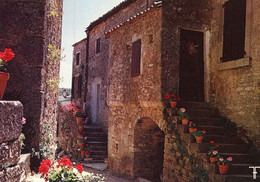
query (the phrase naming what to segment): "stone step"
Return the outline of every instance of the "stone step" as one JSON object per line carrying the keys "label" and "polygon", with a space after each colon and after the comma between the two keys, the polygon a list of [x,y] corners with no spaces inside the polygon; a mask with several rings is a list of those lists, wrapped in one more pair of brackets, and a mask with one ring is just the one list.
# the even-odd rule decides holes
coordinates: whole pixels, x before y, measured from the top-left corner
{"label": "stone step", "polygon": [[97,126],[89,125],[85,125],[84,128],[85,128],[87,132],[103,132],[102,128]]}
{"label": "stone step", "polygon": [[102,146],[107,147],[107,142],[103,142],[93,141],[88,141],[88,144],[94,146],[92,147],[97,146]]}
{"label": "stone step", "polygon": [[106,137],[107,139],[107,134],[102,132],[86,132],[85,136],[86,135],[88,137]]}
{"label": "stone step", "polygon": [[214,117],[218,117],[219,115],[218,111],[215,109],[187,109],[187,112],[190,117],[210,117],[208,118]]}
{"label": "stone step", "polygon": [[[252,165],[250,164],[231,164],[228,171],[228,175],[248,175],[252,174],[252,169],[251,169],[248,167]],[[219,174],[219,170],[217,166],[216,169],[216,174]]]}
{"label": "stone step", "polygon": [[104,163],[104,159],[98,160],[96,160],[92,158],[91,158],[87,160],[87,163]]}
{"label": "stone step", "polygon": [[107,151],[103,150],[93,150],[91,154],[94,155],[107,155]]}
{"label": "stone step", "polygon": [[259,175],[255,177],[257,178],[255,179],[253,179],[252,171],[251,170],[251,175],[227,175],[225,178],[225,182],[258,182],[260,181],[260,177]]}
{"label": "stone step", "polygon": [[225,158],[230,157],[232,157],[233,161],[232,160],[232,164],[245,164],[252,163],[251,158],[251,156],[249,154],[245,153],[224,153],[220,152],[220,155]]}
{"label": "stone step", "polygon": [[88,141],[97,142],[107,142],[107,137],[103,136],[98,136],[92,137],[94,136],[88,136],[87,139],[87,143]]}
{"label": "stone step", "polygon": [[93,158],[93,160],[103,160],[108,157],[106,156],[108,155],[94,155],[92,152],[91,154],[91,158]]}
{"label": "stone step", "polygon": [[204,117],[191,117],[190,119],[191,121],[196,123],[197,125],[212,126],[223,126],[223,123],[220,118],[216,117],[212,118]]}
{"label": "stone step", "polygon": [[223,135],[221,134],[228,135],[230,134],[231,136],[231,133],[227,132],[224,127],[220,126],[216,126],[204,125],[196,125],[196,128],[199,130],[206,130],[207,134],[218,135]]}
{"label": "stone step", "polygon": [[241,140],[236,136],[232,136],[220,135],[204,134],[203,143],[211,143],[209,142],[213,140],[215,143],[222,144],[236,144],[241,143]]}
{"label": "stone step", "polygon": [[107,151],[107,146],[100,146],[92,145],[92,151]]}
{"label": "stone step", "polygon": [[209,107],[208,103],[204,102],[189,102],[186,101],[178,103],[178,106],[176,107],[180,108],[182,107],[186,109],[187,110],[195,108],[198,109],[209,109]]}
{"label": "stone step", "polygon": [[[224,153],[248,153],[248,146],[244,144],[221,144],[215,143],[219,145],[219,151],[223,152]],[[209,146],[210,148],[210,143],[190,143],[190,148],[191,146],[192,150],[197,150],[202,153],[204,153],[208,152]]]}

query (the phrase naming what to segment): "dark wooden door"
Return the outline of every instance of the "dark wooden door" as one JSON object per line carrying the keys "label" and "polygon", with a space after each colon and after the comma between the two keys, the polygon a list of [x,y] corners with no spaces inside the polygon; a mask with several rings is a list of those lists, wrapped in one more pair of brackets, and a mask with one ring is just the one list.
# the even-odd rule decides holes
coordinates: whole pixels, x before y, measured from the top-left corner
{"label": "dark wooden door", "polygon": [[204,101],[204,71],[203,40],[203,32],[201,32],[181,29],[180,42],[180,77],[179,88],[180,98],[184,101]]}

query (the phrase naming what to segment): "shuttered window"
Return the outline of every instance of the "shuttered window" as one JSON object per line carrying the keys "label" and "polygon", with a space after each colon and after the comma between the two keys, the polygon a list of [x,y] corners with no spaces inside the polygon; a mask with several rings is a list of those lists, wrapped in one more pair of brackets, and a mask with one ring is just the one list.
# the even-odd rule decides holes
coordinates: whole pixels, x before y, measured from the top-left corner
{"label": "shuttered window", "polygon": [[131,75],[132,77],[139,76],[141,72],[141,39],[138,40],[134,42],[133,41],[132,48],[132,53],[131,70]]}
{"label": "shuttered window", "polygon": [[101,41],[101,38],[98,38],[96,41],[96,53],[99,53],[101,50],[101,43],[100,45]]}
{"label": "shuttered window", "polygon": [[81,74],[78,78],[78,98],[81,98],[82,92],[82,76]]}
{"label": "shuttered window", "polygon": [[75,87],[74,89],[75,83],[75,77],[73,77],[72,80],[72,85],[71,96],[73,99],[75,95],[74,91],[75,93]]}
{"label": "shuttered window", "polygon": [[224,32],[223,39],[223,54],[222,61],[227,61],[239,59],[244,57],[245,53],[244,49],[245,47],[245,31],[246,9],[246,0],[228,0],[224,5],[224,29],[223,34]]}
{"label": "shuttered window", "polygon": [[80,53],[77,53],[76,56],[76,65],[79,65],[80,57]]}

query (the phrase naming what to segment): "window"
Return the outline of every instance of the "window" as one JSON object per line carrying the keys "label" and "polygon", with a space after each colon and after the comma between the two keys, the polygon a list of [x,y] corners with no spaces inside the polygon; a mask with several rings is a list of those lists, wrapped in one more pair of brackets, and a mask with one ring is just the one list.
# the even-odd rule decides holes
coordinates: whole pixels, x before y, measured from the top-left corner
{"label": "window", "polygon": [[80,57],[80,53],[77,53],[76,56],[76,65],[79,65]]}
{"label": "window", "polygon": [[245,34],[246,4],[246,0],[228,0],[224,5],[224,29],[223,34],[224,32],[223,39],[223,54],[222,61],[227,61],[239,59],[244,57],[245,53]]}
{"label": "window", "polygon": [[78,98],[81,98],[82,92],[82,76],[81,74],[78,78],[78,90],[77,88],[78,92]]}
{"label": "window", "polygon": [[75,93],[74,95],[75,89],[74,90],[75,82],[75,77],[73,77],[72,80],[72,84],[71,97],[74,98],[74,97]]}
{"label": "window", "polygon": [[100,45],[101,41],[101,38],[98,38],[96,41],[96,53],[100,53],[101,49],[101,43]]}
{"label": "window", "polygon": [[141,72],[141,39],[138,40],[134,42],[133,41],[132,48],[132,54],[131,71],[131,75],[132,77],[139,76]]}

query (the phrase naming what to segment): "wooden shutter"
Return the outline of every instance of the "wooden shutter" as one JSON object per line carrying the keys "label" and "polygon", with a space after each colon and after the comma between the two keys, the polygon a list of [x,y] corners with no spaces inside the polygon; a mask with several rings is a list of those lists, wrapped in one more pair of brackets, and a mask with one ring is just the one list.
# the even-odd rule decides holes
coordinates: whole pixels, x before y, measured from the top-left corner
{"label": "wooden shutter", "polygon": [[79,65],[80,55],[80,53],[77,53],[76,56],[76,65]]}
{"label": "wooden shutter", "polygon": [[96,53],[99,53],[101,49],[100,48],[101,38],[98,38],[96,42]]}
{"label": "wooden shutter", "polygon": [[131,75],[132,77],[137,76],[139,76],[141,71],[141,39],[138,40],[134,42],[133,41],[132,48],[132,54],[131,71]]}
{"label": "wooden shutter", "polygon": [[223,61],[235,60],[236,59],[243,58],[245,54],[244,48],[245,40],[245,31],[246,9],[246,0],[230,0],[225,3],[224,8],[224,23],[223,52]]}
{"label": "wooden shutter", "polygon": [[74,94],[75,88],[74,90],[75,82],[75,77],[73,77],[72,80],[72,84],[71,97],[74,98]]}
{"label": "wooden shutter", "polygon": [[81,74],[78,78],[78,98],[81,98],[82,88],[82,76]]}

